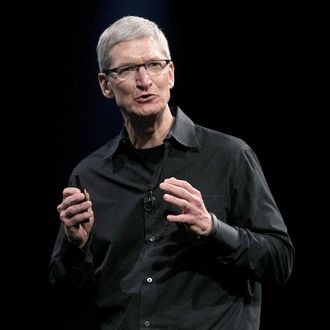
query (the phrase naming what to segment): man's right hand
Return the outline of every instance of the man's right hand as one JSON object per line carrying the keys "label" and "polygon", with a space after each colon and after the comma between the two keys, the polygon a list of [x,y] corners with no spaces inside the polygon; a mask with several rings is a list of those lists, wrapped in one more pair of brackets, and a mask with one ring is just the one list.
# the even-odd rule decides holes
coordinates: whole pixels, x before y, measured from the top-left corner
{"label": "man's right hand", "polygon": [[89,195],[86,190],[83,194],[78,188],[72,187],[68,187],[63,190],[63,198],[62,203],[57,206],[57,210],[60,215],[60,219],[63,223],[65,232],[69,242],[72,244],[81,248],[84,246],[87,241],[92,227],[94,222],[94,214],[92,208],[92,203]]}

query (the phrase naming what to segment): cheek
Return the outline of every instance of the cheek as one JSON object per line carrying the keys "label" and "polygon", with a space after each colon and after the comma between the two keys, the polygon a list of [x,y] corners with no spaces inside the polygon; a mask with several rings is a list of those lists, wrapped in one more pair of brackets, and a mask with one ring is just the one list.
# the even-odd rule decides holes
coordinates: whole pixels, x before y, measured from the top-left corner
{"label": "cheek", "polygon": [[115,98],[119,100],[119,99],[123,99],[128,97],[132,94],[131,92],[132,88],[124,87],[126,86],[120,86],[122,87],[113,89],[113,94]]}
{"label": "cheek", "polygon": [[168,86],[168,87],[163,89],[162,96],[163,103],[164,102],[168,102],[170,98],[170,94],[171,96],[169,85]]}
{"label": "cheek", "polygon": [[119,107],[123,107],[125,108],[134,102],[133,101],[132,93],[129,92],[124,90],[118,90],[114,92],[114,97],[116,102]]}
{"label": "cheek", "polygon": [[173,88],[174,84],[174,79],[170,77],[172,76],[167,76],[166,78],[158,82],[158,84],[156,81],[156,86],[159,91],[163,91],[167,93],[167,92]]}

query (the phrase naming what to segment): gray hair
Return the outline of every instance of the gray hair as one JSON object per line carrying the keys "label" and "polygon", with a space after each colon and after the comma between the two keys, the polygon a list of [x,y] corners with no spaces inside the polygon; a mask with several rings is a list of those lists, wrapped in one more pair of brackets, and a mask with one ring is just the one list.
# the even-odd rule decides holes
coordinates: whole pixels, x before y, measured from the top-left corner
{"label": "gray hair", "polygon": [[152,37],[159,43],[166,58],[171,60],[170,52],[167,39],[157,24],[145,18],[134,16],[126,16],[112,23],[107,29],[106,28],[100,36],[97,46],[97,56],[100,72],[110,67],[111,61],[111,51],[113,46],[119,42],[132,40],[142,38]]}

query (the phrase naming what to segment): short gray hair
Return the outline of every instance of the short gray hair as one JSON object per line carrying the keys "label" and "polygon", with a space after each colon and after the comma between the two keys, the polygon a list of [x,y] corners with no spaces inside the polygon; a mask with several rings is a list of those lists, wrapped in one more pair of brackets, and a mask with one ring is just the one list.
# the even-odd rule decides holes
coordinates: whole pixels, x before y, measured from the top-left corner
{"label": "short gray hair", "polygon": [[144,18],[135,16],[126,16],[116,21],[103,31],[99,38],[97,46],[97,56],[100,72],[110,67],[111,61],[111,51],[113,46],[119,42],[132,40],[142,38],[153,37],[160,45],[166,59],[171,59],[168,42],[164,34],[156,23]]}

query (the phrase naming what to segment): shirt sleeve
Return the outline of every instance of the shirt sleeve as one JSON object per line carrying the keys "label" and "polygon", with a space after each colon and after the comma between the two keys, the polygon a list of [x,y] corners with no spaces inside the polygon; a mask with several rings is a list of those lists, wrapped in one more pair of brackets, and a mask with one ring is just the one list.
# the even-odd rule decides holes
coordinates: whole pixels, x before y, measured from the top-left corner
{"label": "shirt sleeve", "polygon": [[92,239],[90,234],[89,240],[82,249],[69,243],[64,233],[63,227],[61,227],[58,234],[57,240],[56,240],[49,267],[49,275],[50,283],[53,287],[58,285],[78,289],[89,288],[92,286],[94,278],[93,263],[93,259],[90,244]]}
{"label": "shirt sleeve", "polygon": [[220,262],[240,271],[244,275],[260,282],[271,281],[278,283],[285,283],[289,277],[292,269],[294,257],[294,249],[285,224],[269,188],[259,162],[254,152],[249,146],[245,145],[238,157],[234,160],[230,175],[231,188],[230,201],[231,206],[227,219],[219,219],[212,213],[213,228],[210,234],[210,240],[215,243],[215,248]]}

